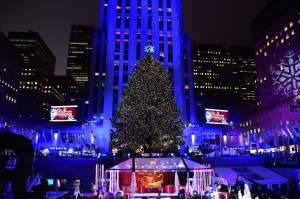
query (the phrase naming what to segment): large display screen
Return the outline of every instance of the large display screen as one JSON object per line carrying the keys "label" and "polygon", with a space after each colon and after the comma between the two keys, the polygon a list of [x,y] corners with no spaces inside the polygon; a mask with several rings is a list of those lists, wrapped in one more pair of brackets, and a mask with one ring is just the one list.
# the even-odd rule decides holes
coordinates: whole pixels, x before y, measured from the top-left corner
{"label": "large display screen", "polygon": [[73,122],[77,121],[76,118],[77,114],[77,110],[78,106],[76,105],[72,105],[70,106],[51,106],[50,115],[50,122]]}
{"label": "large display screen", "polygon": [[230,124],[228,122],[228,110],[211,109],[206,108],[205,111],[205,116],[207,125],[208,124],[213,124],[226,125]]}

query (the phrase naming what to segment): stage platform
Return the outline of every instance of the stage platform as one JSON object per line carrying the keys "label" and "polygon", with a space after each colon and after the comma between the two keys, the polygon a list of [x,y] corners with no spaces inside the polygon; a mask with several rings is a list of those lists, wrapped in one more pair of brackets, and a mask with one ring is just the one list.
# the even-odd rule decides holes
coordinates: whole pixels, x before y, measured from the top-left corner
{"label": "stage platform", "polygon": [[[158,198],[159,193],[135,193],[134,195],[133,193],[133,198],[141,199],[143,197],[147,197],[148,199],[153,198],[155,199]],[[160,198],[169,199],[173,198],[179,195],[176,193],[160,193]]]}

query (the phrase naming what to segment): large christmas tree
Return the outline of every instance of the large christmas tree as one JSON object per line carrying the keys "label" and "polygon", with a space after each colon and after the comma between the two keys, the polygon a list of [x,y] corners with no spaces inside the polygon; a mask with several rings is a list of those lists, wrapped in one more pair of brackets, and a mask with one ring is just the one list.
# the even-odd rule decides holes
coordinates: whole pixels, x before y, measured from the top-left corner
{"label": "large christmas tree", "polygon": [[183,122],[180,116],[180,112],[176,105],[176,101],[174,96],[171,82],[170,82],[168,73],[164,70],[162,65],[155,59],[149,50],[147,54],[139,64],[137,64],[135,69],[132,73],[128,83],[128,87],[124,92],[122,99],[121,105],[115,117],[111,120],[114,127],[112,130],[112,148],[125,151],[129,151],[137,153],[162,152],[178,152],[178,147],[184,144],[182,137],[183,126]]}

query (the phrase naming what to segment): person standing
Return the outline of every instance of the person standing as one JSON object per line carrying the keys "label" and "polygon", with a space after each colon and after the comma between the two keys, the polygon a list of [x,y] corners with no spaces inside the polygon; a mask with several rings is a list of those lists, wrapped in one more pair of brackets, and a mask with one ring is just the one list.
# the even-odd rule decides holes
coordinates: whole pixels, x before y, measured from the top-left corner
{"label": "person standing", "polygon": [[241,176],[238,176],[237,179],[236,184],[236,188],[238,199],[252,199],[250,189],[248,185],[242,180]]}

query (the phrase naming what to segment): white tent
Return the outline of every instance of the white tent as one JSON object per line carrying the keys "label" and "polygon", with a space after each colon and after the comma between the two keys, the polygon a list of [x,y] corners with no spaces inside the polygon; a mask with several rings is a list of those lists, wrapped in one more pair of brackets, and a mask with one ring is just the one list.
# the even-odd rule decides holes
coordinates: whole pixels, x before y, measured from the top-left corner
{"label": "white tent", "polygon": [[[156,158],[150,157],[152,158],[131,158],[114,166],[105,171],[110,173],[110,175],[116,176],[115,172],[129,172],[133,174],[132,179],[136,179],[135,177],[135,173],[142,172],[174,172],[175,174],[174,185],[178,187],[180,186],[178,176],[176,177],[176,173],[181,172],[186,172],[189,179],[189,173],[193,173],[194,182],[192,187],[187,186],[189,192],[192,188],[200,193],[202,193],[207,185],[210,185],[212,181],[211,180],[213,170],[206,166],[190,160],[182,157],[182,158],[178,157],[174,158]],[[120,187],[119,184],[115,185],[116,183],[120,183],[114,178],[109,178],[113,181],[110,182],[110,187]],[[136,186],[136,182],[131,182],[132,186]],[[136,190],[136,188],[132,187],[131,190]],[[175,190],[178,191],[178,189]]]}
{"label": "white tent", "polygon": [[[185,158],[134,158],[134,160],[131,158],[121,163],[110,168],[108,171],[113,170],[117,170],[121,172],[124,171],[131,171],[135,170],[136,172],[141,171],[147,171],[145,170],[155,171],[176,172],[174,171],[181,172],[191,171],[204,169],[211,169],[209,168],[196,162],[189,160]],[[133,168],[133,164],[134,164],[134,168]]]}
{"label": "white tent", "polygon": [[288,179],[285,178],[275,173],[270,170],[263,167],[257,166],[255,167],[232,167],[234,168],[226,167],[218,167],[214,168],[215,173],[219,176],[227,180],[230,185],[235,184],[237,176],[241,176],[244,182],[250,185],[254,182],[259,184],[261,185],[265,185],[270,189],[272,189],[274,184],[280,186],[284,184],[288,184]]}

